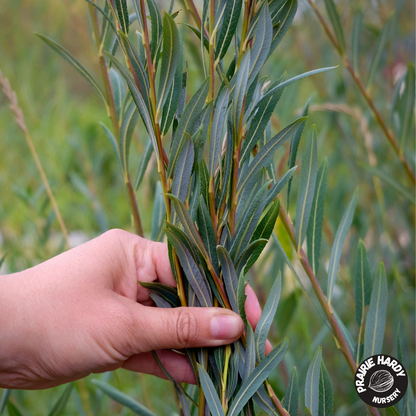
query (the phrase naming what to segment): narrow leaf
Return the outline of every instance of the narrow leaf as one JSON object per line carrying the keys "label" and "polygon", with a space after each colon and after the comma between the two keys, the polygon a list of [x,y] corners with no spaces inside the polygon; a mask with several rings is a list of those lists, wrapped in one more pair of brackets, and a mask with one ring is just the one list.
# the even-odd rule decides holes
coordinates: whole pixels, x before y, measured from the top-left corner
{"label": "narrow leaf", "polygon": [[242,377],[242,382],[246,381],[255,368],[256,366],[256,355],[255,342],[253,330],[249,322],[247,325],[247,336],[246,343],[245,360],[244,371]]}
{"label": "narrow leaf", "polygon": [[266,202],[266,206],[268,206],[278,195],[289,181],[292,177],[298,166],[294,166],[279,179],[268,192],[268,197]]}
{"label": "narrow leaf", "polygon": [[173,307],[177,307],[181,306],[180,300],[177,294],[177,290],[175,288],[156,282],[146,282],[138,281],[139,285],[148,290],[157,294],[170,303]]}
{"label": "narrow leaf", "polygon": [[8,401],[7,404],[7,408],[9,415],[10,416],[23,416],[23,415],[17,407],[10,401]]}
{"label": "narrow leaf", "polygon": [[120,166],[122,173],[123,171],[122,164],[119,151],[118,144],[113,134],[108,128],[106,125],[101,122],[100,123],[106,135],[109,140],[112,147],[115,153]]}
{"label": "narrow leaf", "polygon": [[105,104],[107,105],[107,100],[103,92],[97,83],[91,75],[82,64],[77,60],[64,48],[49,38],[45,36],[38,33],[34,34],[41,39],[57,53],[74,67],[93,87],[100,96]]}
{"label": "narrow leaf", "polygon": [[6,407],[8,400],[12,391],[11,389],[3,389],[0,401],[0,415],[1,415]]}
{"label": "narrow leaf", "polygon": [[289,415],[297,415],[298,411],[299,400],[298,381],[297,369],[298,368],[294,367],[291,373],[290,379],[286,391],[284,398],[283,404],[284,408],[288,411]]}
{"label": "narrow leaf", "polygon": [[249,269],[248,264],[247,264],[249,260],[253,256],[255,252],[259,251],[261,252],[264,248],[266,245],[268,241],[265,239],[258,239],[258,240],[251,242],[243,252],[239,258],[238,259],[236,265],[236,270],[238,276],[243,269],[244,271]]}
{"label": "narrow leaf", "polygon": [[162,32],[164,32],[166,28],[164,23],[162,29],[162,21],[157,4],[154,0],[149,0],[147,1],[151,23],[151,28],[152,38],[150,44],[151,56],[152,60],[157,62],[157,55],[160,48]]}
{"label": "narrow leaf", "polygon": [[143,179],[151,157],[153,152],[153,147],[151,139],[148,139],[145,148],[141,157],[137,174],[134,188],[137,193],[137,191]]}
{"label": "narrow leaf", "polygon": [[228,299],[234,312],[238,313],[237,295],[238,279],[233,263],[230,256],[228,252],[225,248],[221,246],[217,246],[216,248],[219,261],[220,261],[222,273],[223,278]]}
{"label": "narrow leaf", "polygon": [[238,311],[239,314],[243,320],[244,323],[247,324],[247,321],[245,309],[245,304],[247,296],[246,297],[245,289],[246,283],[243,275],[241,274],[239,278],[237,291],[237,295]]}
{"label": "narrow leaf", "polygon": [[137,414],[141,416],[155,416],[153,413],[140,403],[134,400],[129,396],[123,393],[119,390],[107,383],[101,380],[96,379],[92,379],[91,383],[95,385],[107,395],[117,402],[128,408]]}
{"label": "narrow leaf", "polygon": [[327,159],[325,158],[318,171],[316,181],[315,189],[307,231],[307,237],[308,259],[313,271],[314,275],[317,276],[319,265],[323,221],[325,208],[325,202],[327,187]]}
{"label": "narrow leaf", "polygon": [[69,398],[73,387],[73,383],[68,383],[65,388],[61,395],[58,399],[49,413],[48,416],[57,416],[62,413]]}
{"label": "narrow leaf", "polygon": [[306,232],[313,201],[317,172],[317,142],[315,125],[312,125],[310,137],[303,155],[299,189],[296,214],[296,235],[298,250],[301,248]]}
{"label": "narrow leaf", "polygon": [[228,416],[237,416],[242,410],[249,400],[256,392],[262,384],[277,366],[283,358],[288,348],[288,340],[284,339],[281,343],[270,352],[265,358],[253,371],[248,378],[242,385],[235,397],[229,409]]}
{"label": "narrow leaf", "polygon": [[281,292],[281,275],[279,270],[279,274],[273,285],[271,289],[265,306],[256,327],[254,336],[255,342],[255,351],[257,362],[260,363],[264,359],[265,355],[265,346],[267,338],[269,331],[274,319]]}
{"label": "narrow leaf", "polygon": [[346,47],[345,44],[345,40],[343,31],[339,15],[337,11],[333,0],[325,0],[325,4],[327,12],[331,22],[339,47],[342,56],[345,52]]}
{"label": "narrow leaf", "polygon": [[125,34],[128,34],[129,28],[129,17],[127,5],[127,0],[115,0],[118,16],[119,21],[122,29]]}
{"label": "narrow leaf", "polygon": [[361,34],[363,18],[363,14],[361,10],[360,10],[355,13],[354,19],[352,35],[352,62],[354,71],[357,75],[359,72],[359,59],[361,43]]}
{"label": "narrow leaf", "polygon": [[403,109],[402,114],[400,137],[399,141],[400,143],[400,151],[403,152],[405,148],[406,141],[411,135],[411,129],[414,118],[415,94],[415,69],[413,63],[410,63],[407,72],[405,80],[405,89],[401,100]]}
{"label": "narrow leaf", "polygon": [[320,374],[322,354],[322,348],[323,347],[319,346],[310,365],[308,369],[305,388],[305,406],[310,412],[312,416],[318,416],[319,406],[319,392]]}
{"label": "narrow leaf", "polygon": [[352,222],[355,209],[357,203],[358,195],[358,187],[354,193],[353,197],[344,213],[340,224],[337,231],[331,253],[328,272],[327,298],[329,304],[331,303],[332,293],[336,278],[337,274],[343,245],[347,234]]}
{"label": "narrow leaf", "polygon": [[373,355],[380,354],[382,350],[385,327],[388,295],[387,282],[384,264],[381,262],[377,271],[372,290],[370,304],[366,322],[365,338],[364,345],[364,359],[365,359]]}
{"label": "narrow leaf", "polygon": [[329,374],[327,370],[323,360],[322,359],[320,371],[319,392],[319,405],[318,416],[332,416],[334,408],[334,397],[332,385]]}
{"label": "narrow leaf", "polygon": [[185,202],[188,192],[191,177],[194,158],[194,148],[192,139],[190,135],[185,132],[184,139],[184,143],[179,153],[176,165],[174,171],[172,187],[172,194],[176,197],[182,202]]}
{"label": "narrow leaf", "polygon": [[121,117],[120,110],[122,106],[123,100],[125,96],[125,85],[123,80],[121,76],[114,68],[110,68],[109,73],[113,93],[113,97],[116,109],[117,115],[120,120]]}
{"label": "narrow leaf", "polygon": [[218,395],[212,382],[208,374],[203,367],[198,363],[198,372],[202,388],[210,410],[212,416],[224,416],[224,413]]}
{"label": "narrow leaf", "polygon": [[138,119],[138,114],[136,106],[133,100],[132,101],[123,117],[120,129],[119,146],[119,150],[122,168],[125,175],[129,174],[128,173],[128,163],[129,151],[131,140],[132,135]]}

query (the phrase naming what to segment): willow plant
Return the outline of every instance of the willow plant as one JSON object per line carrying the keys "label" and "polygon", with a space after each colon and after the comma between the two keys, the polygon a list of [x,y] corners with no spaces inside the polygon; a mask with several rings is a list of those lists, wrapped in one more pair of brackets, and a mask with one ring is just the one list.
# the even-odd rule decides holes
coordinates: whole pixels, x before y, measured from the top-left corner
{"label": "willow plant", "polygon": [[[199,45],[204,72],[199,88],[188,101],[188,74],[181,35],[176,22],[177,16],[186,12],[173,10],[174,2],[162,16],[155,0],[132,0],[135,13],[129,14],[127,0],[103,0],[101,4],[91,0],[86,0],[89,8],[104,86],[104,91],[82,65],[63,48],[44,36],[38,35],[68,61],[91,83],[106,105],[113,129],[103,127],[116,152],[128,193],[136,231],[143,234],[135,195],[151,157],[155,155],[160,180],[157,184],[151,237],[159,242],[167,237],[171,266],[177,285],[177,290],[157,283],[143,283],[159,308],[222,306],[240,314],[245,324],[244,335],[239,341],[225,347],[190,349],[185,351],[199,384],[197,390],[188,389],[173,380],[154,353],[154,357],[174,385],[180,401],[180,412],[184,415],[207,415],[220,416],[255,415],[259,408],[271,415],[297,415],[299,403],[297,372],[294,368],[282,402],[274,393],[268,378],[282,360],[289,346],[286,338],[266,356],[265,343],[278,305],[282,283],[280,274],[276,277],[259,322],[254,331],[245,316],[245,276],[272,237],[275,250],[297,275],[273,230],[279,214],[292,241],[301,264],[310,280],[318,302],[313,301],[318,313],[330,329],[352,372],[363,358],[380,352],[384,334],[387,288],[384,266],[380,265],[373,285],[364,244],[359,245],[356,279],[356,319],[361,331],[356,344],[334,311],[331,303],[342,247],[352,220],[358,196],[356,192],[346,210],[335,238],[329,266],[327,292],[325,296],[316,278],[319,264],[327,170],[326,159],[318,170],[316,128],[312,126],[302,161],[295,227],[280,205],[279,193],[289,184],[296,169],[296,154],[307,117],[308,105],[301,116],[272,137],[271,117],[285,88],[304,77],[331,69],[317,69],[286,80],[286,74],[275,80],[260,76],[261,69],[283,38],[295,16],[297,0],[204,0],[201,15],[192,0],[185,0],[186,10],[197,26],[186,25]],[[306,411],[312,415],[330,415],[333,411],[333,393],[330,379],[318,347],[308,371],[305,390]],[[129,149],[133,131],[140,117],[149,138],[141,160],[135,184],[131,183],[129,169]],[[94,383],[115,399],[143,415],[153,415],[150,411],[102,381]],[[288,171],[278,178],[274,164],[274,153],[286,142],[290,143]],[[133,35],[130,29],[137,19],[139,29]],[[307,255],[302,249],[305,238],[308,249]],[[365,307],[369,304],[369,314],[365,321]],[[369,413],[377,415],[377,410],[368,408]]]}

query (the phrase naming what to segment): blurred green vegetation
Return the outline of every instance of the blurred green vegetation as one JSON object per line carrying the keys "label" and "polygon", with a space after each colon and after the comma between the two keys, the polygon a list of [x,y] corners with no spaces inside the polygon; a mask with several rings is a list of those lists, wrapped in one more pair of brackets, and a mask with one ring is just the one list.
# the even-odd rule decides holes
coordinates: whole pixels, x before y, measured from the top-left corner
{"label": "blurred green vegetation", "polygon": [[[386,181],[373,178],[368,168],[371,161],[382,172],[402,185],[414,197],[414,190],[399,161],[329,41],[310,7],[301,0],[295,21],[262,73],[273,81],[286,71],[289,77],[319,67],[339,65],[336,70],[305,79],[287,88],[273,118],[273,129],[278,130],[294,120],[310,98],[310,115],[308,124],[317,123],[319,160],[328,155],[328,189],[321,263],[327,265],[334,236],[344,210],[355,188],[359,186],[359,198],[353,224],[345,243],[334,298],[337,311],[355,339],[359,330],[354,320],[353,275],[358,238],[365,240],[373,272],[381,260],[385,262],[389,286],[388,317],[383,352],[396,354],[396,340],[399,324],[406,365],[414,387],[415,365],[414,357],[415,299],[415,206]],[[99,69],[85,2],[81,0],[43,1],[3,0],[0,16],[0,67],[16,92],[29,130],[74,244],[94,237],[107,229],[118,227],[132,231],[129,206],[121,175],[110,144],[98,122],[109,124],[106,110],[88,83],[32,33],[41,32],[63,45],[99,78]],[[1,272],[15,272],[34,265],[61,252],[63,245],[62,236],[36,167],[23,136],[16,124],[4,96],[0,93],[0,256],[7,255]],[[334,386],[336,416],[364,414],[364,407],[355,393],[351,376],[340,352],[336,350],[333,338],[305,296],[297,289],[292,275],[287,272],[277,318],[271,339],[275,345],[283,335],[289,338],[291,345],[284,364],[272,378],[277,394],[283,396],[292,365],[297,364],[300,380],[304,380],[307,369],[317,345],[322,344],[325,361]],[[414,59],[415,39],[414,2],[383,0],[371,2],[339,0],[337,4],[346,36],[347,51],[351,50],[351,37],[354,14],[360,8],[364,15],[359,66],[362,81],[366,82],[377,40],[384,23],[394,10],[391,32],[370,92],[387,123],[396,81]],[[175,407],[174,389],[168,382],[119,370],[113,374],[100,375],[128,394],[152,408],[159,415],[173,415]],[[128,415],[133,414],[104,396],[87,380],[78,382],[63,415]],[[63,389],[63,387],[40,392],[13,391],[12,400],[25,415],[46,415]],[[276,271],[274,253],[270,249],[252,272],[251,281],[263,303]],[[150,234],[154,188],[157,176],[154,168],[145,178],[137,196],[145,234]],[[199,42],[186,27],[181,26],[188,57],[190,90],[195,92],[200,80]],[[140,125],[134,133],[130,165],[133,179],[146,138]],[[415,142],[409,138],[404,151],[412,168],[415,162]],[[294,217],[298,181],[294,178],[289,213]],[[286,172],[287,156],[286,147],[278,155],[277,164]],[[318,278],[322,286],[326,285],[326,272],[322,266]],[[284,229],[278,225],[278,232],[284,244]],[[327,19],[323,2],[318,2],[318,7]],[[302,139],[299,152],[300,156],[305,145]],[[179,2],[173,10],[184,9]],[[287,207],[285,190],[281,196]],[[410,137],[414,139],[414,125]]]}

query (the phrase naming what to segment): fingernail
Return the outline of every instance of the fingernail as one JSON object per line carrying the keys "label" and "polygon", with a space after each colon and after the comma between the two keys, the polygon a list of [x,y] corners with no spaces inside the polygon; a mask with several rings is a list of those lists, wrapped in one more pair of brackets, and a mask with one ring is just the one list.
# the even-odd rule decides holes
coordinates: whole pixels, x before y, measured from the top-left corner
{"label": "fingernail", "polygon": [[211,333],[214,338],[221,340],[234,339],[238,338],[241,334],[243,329],[242,321],[238,316],[234,315],[216,315],[211,318]]}

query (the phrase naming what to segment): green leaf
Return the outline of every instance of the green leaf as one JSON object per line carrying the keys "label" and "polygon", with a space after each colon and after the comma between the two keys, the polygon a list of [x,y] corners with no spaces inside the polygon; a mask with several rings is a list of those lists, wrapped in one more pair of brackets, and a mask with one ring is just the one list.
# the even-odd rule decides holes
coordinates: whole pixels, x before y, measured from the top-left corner
{"label": "green leaf", "polygon": [[[250,241],[251,242],[261,239],[267,240],[268,241],[273,231],[280,209],[280,200],[276,200],[270,208],[266,213],[261,221],[257,226]],[[264,247],[258,247],[253,253],[250,257],[244,270],[245,275],[261,254]]]}
{"label": "green leaf", "polygon": [[262,384],[277,366],[283,358],[288,348],[288,341],[286,338],[276,347],[275,347],[253,371],[247,380],[242,384],[240,389],[236,395],[229,409],[228,416],[237,416],[242,410],[249,400],[256,392]]}
{"label": "green leaf", "polygon": [[189,251],[176,234],[175,234],[169,229],[165,229],[165,232],[170,242],[173,246],[179,259],[187,279],[202,306],[205,307],[213,307],[211,292],[204,277],[203,277],[199,268]]}
{"label": "green leaf", "polygon": [[125,94],[125,86],[123,80],[121,76],[114,68],[110,68],[109,73],[112,89],[115,106],[118,118],[121,118],[120,112]]}
{"label": "green leaf", "polygon": [[245,283],[244,275],[241,273],[239,277],[238,284],[237,292],[237,296],[238,312],[241,317],[242,318],[244,323],[247,325],[247,321],[245,307],[246,298],[247,298],[245,291],[245,287],[247,283],[246,281]]}
{"label": "green leaf", "polygon": [[403,95],[401,99],[402,107],[402,112],[401,127],[399,143],[400,143],[400,151],[403,153],[407,139],[411,137],[411,129],[414,118],[415,94],[415,69],[413,63],[410,63],[407,72],[405,80],[405,87]]}
{"label": "green leaf", "polygon": [[257,362],[260,363],[264,359],[265,355],[265,347],[267,338],[269,331],[274,319],[281,292],[281,275],[280,270],[278,275],[269,293],[267,301],[256,327],[254,336],[255,342],[255,351]]}
{"label": "green leaf", "polygon": [[214,228],[209,212],[202,195],[200,195],[199,200],[199,204],[197,214],[197,221],[199,232],[201,238],[217,274],[219,274],[218,262],[218,258],[216,248],[216,237]]}
{"label": "green leaf", "polygon": [[319,265],[323,221],[325,208],[325,202],[327,187],[327,159],[325,158],[318,171],[316,181],[315,189],[307,231],[308,259],[313,271],[314,275],[317,276]]}
{"label": "green leaf", "polygon": [[216,101],[212,125],[211,130],[210,145],[209,160],[209,177],[214,178],[215,171],[217,163],[221,163],[220,159],[221,145],[221,139],[227,107],[228,106],[229,92],[228,88],[224,88]]}
{"label": "green leaf", "polygon": [[307,374],[305,388],[305,406],[310,412],[312,416],[318,416],[319,406],[319,394],[320,374],[322,354],[322,348],[323,347],[319,346],[316,351],[313,359],[308,369]]}
{"label": "green leaf", "polygon": [[386,409],[386,416],[401,416],[399,412],[392,406],[387,408]]}
{"label": "green leaf", "polygon": [[123,116],[120,130],[119,147],[119,151],[122,169],[125,175],[129,174],[128,173],[128,165],[129,151],[131,140],[132,135],[136,125],[139,115],[135,103],[132,101],[127,109],[126,113]]}
{"label": "green leaf", "polygon": [[192,98],[186,107],[181,117],[173,139],[172,140],[169,158],[169,163],[167,173],[167,178],[170,178],[177,161],[181,148],[185,141],[185,132],[191,135],[193,126],[201,112],[209,89],[209,77],[208,77]]}
{"label": "green leaf", "polygon": [[224,170],[224,176],[222,182],[222,186],[221,193],[219,199],[217,199],[217,193],[216,196],[216,208],[220,207],[224,200],[229,195],[228,192],[230,186],[232,173],[233,148],[232,132],[232,128],[228,122],[228,126],[226,142],[226,147],[225,162],[223,172]]}
{"label": "green leaf", "polygon": [[247,263],[256,252],[259,251],[261,252],[267,244],[268,240],[264,239],[258,239],[258,240],[251,242],[243,252],[239,258],[236,264],[236,271],[238,275],[243,269],[244,270],[244,274],[246,269],[248,270],[249,268]]}
{"label": "green leaf", "polygon": [[157,61],[157,57],[159,50],[159,46],[160,48],[162,34],[164,34],[166,28],[164,23],[162,29],[162,20],[156,2],[153,0],[149,0],[147,1],[151,23],[151,30],[152,36],[150,44],[151,56],[153,62]]}
{"label": "green leaf", "polygon": [[277,7],[271,14],[272,23],[273,27],[273,34],[272,43],[269,52],[269,57],[278,45],[283,38],[290,26],[295,16],[297,9],[298,4],[297,0],[287,0],[285,4],[281,8]]}
{"label": "green leaf", "polygon": [[125,34],[128,34],[129,28],[129,17],[127,5],[127,0],[115,0],[117,10],[118,18],[119,21],[122,29]]}
{"label": "green leaf", "polygon": [[9,415],[10,416],[23,416],[23,415],[20,411],[12,402],[8,401],[7,404],[7,408]]}
{"label": "green leaf", "polygon": [[382,349],[385,327],[388,296],[387,282],[384,264],[381,262],[377,271],[372,290],[370,304],[366,321],[366,326],[364,344],[364,355],[363,360],[373,355],[380,354]]}
{"label": "green leaf", "polygon": [[298,194],[296,216],[296,236],[298,249],[300,249],[305,237],[311,211],[315,188],[317,172],[317,146],[316,129],[315,125],[312,125],[310,137],[303,155],[302,162],[302,167],[300,177],[299,193]]}
{"label": "green leaf", "polygon": [[[7,389],[3,389],[2,394],[0,400],[0,415],[1,415],[6,407],[9,398],[12,391],[13,390]],[[2,259],[3,261],[4,257],[4,255]]]}
{"label": "green leaf", "polygon": [[366,249],[363,241],[361,239],[358,245],[356,266],[355,271],[355,319],[358,325],[361,325],[364,318],[364,307],[370,303],[373,281]]}
{"label": "green leaf", "polygon": [[142,181],[147,168],[151,157],[153,152],[153,147],[151,139],[148,139],[145,148],[141,157],[137,174],[134,187],[136,193]]}
{"label": "green leaf", "polygon": [[239,195],[246,185],[247,186],[251,187],[253,180],[255,180],[257,174],[261,169],[261,168],[269,165],[273,159],[273,156],[275,152],[284,142],[292,137],[298,129],[302,127],[306,120],[306,118],[300,118],[282,130],[271,139],[267,143],[258,153],[249,165],[247,170],[244,175],[239,176],[237,188],[237,192]]}
{"label": "green leaf", "polygon": [[223,279],[228,299],[232,308],[234,312],[238,313],[237,295],[238,279],[233,263],[229,254],[227,250],[223,247],[219,245],[216,249],[219,261],[220,261]]}
{"label": "green leaf", "polygon": [[266,202],[266,206],[270,206],[269,205],[278,195],[284,187],[289,181],[292,177],[298,166],[294,166],[279,179],[268,192],[268,197]]}
{"label": "green leaf", "polygon": [[179,56],[180,50],[180,42],[178,30],[175,22],[171,16],[165,12],[163,22],[163,45],[159,87],[158,98],[158,109],[162,108],[170,91],[175,75],[178,62],[183,63]]}
{"label": "green leaf", "polygon": [[214,386],[208,374],[203,367],[198,363],[198,372],[201,385],[202,388],[210,410],[212,416],[224,416],[224,413],[218,395]]}
{"label": "green leaf", "polygon": [[334,308],[333,313],[336,321],[344,338],[349,349],[351,353],[351,355],[354,355],[355,345],[355,344],[352,337],[350,332],[338,315]]}
{"label": "green leaf", "polygon": [[357,75],[359,72],[359,60],[361,41],[360,39],[361,35],[362,26],[363,18],[363,14],[361,10],[360,10],[355,13],[353,26],[352,37],[352,62],[354,71]]}
{"label": "green leaf", "polygon": [[347,234],[352,222],[355,209],[357,203],[358,195],[358,188],[357,188],[346,210],[343,215],[342,219],[337,231],[331,253],[328,272],[328,277],[327,294],[328,304],[331,304],[332,293],[336,278],[343,245]]}
{"label": "green leaf", "polygon": [[284,398],[283,403],[284,408],[288,411],[289,415],[297,415],[298,411],[299,398],[298,383],[298,378],[296,365],[292,370],[291,374]]}
{"label": "green leaf", "polygon": [[38,33],[34,34],[41,39],[57,53],[74,67],[93,87],[100,96],[107,107],[107,100],[103,92],[97,83],[91,75],[81,63],[77,60],[64,48],[49,38]]}
{"label": "green leaf", "polygon": [[224,13],[223,22],[219,34],[215,50],[215,57],[217,61],[221,61],[225,55],[228,49],[237,27],[241,11],[242,5],[242,0],[228,0],[226,4],[226,8]]}
{"label": "green leaf", "polygon": [[152,111],[152,107],[150,98],[151,94],[149,82],[147,74],[139,54],[133,46],[127,36],[123,32],[119,31],[120,38],[122,42],[128,57],[131,63],[139,85],[137,86],[142,96],[149,114],[153,114]]}
{"label": "green leaf", "polygon": [[74,383],[68,383],[65,388],[61,395],[55,403],[52,409],[49,413],[48,416],[58,416],[63,411],[68,400],[71,394],[72,389],[74,385],[72,384]]}
{"label": "green leaf", "polygon": [[256,366],[256,357],[255,340],[253,330],[250,323],[247,323],[247,328],[246,349],[245,354],[244,371],[242,375],[242,382],[246,381],[255,368]]}
{"label": "green leaf", "polygon": [[272,413],[276,410],[275,405],[274,405],[266,391],[264,386],[262,385],[257,391],[255,395],[253,397],[254,401],[258,404],[259,407],[270,415],[276,415],[276,413]]}
{"label": "green leaf", "polygon": [[95,385],[107,395],[117,402],[128,408],[137,414],[141,416],[155,416],[153,413],[140,403],[134,400],[129,396],[123,393],[111,385],[101,380],[96,379],[92,379],[91,383]]}
{"label": "green leaf", "polygon": [[387,42],[389,38],[393,17],[395,15],[391,15],[387,20],[384,25],[379,36],[378,42],[373,56],[368,78],[367,83],[367,88],[370,87],[379,68],[383,53],[385,52]]}
{"label": "green leaf", "polygon": [[318,416],[332,416],[334,408],[334,397],[332,385],[329,374],[324,363],[323,359],[322,359],[320,371],[319,392],[319,405]]}
{"label": "green leaf", "polygon": [[346,47],[345,44],[345,40],[341,22],[333,0],[325,0],[325,4],[327,12],[329,17],[336,37],[341,55],[344,55]]}
{"label": "green leaf", "polygon": [[123,171],[122,164],[119,151],[118,144],[113,134],[108,128],[106,125],[101,122],[98,123],[102,126],[102,127],[106,135],[109,140],[112,147],[115,153],[120,166],[122,173]]}
{"label": "green leaf", "polygon": [[251,84],[261,69],[268,56],[272,39],[272,22],[270,16],[267,2],[266,1],[259,12],[259,18],[256,27],[256,32],[253,44],[252,45],[250,57],[250,69],[248,75],[248,85],[252,85]]}
{"label": "green leaf", "polygon": [[117,69],[125,79],[132,95],[134,101],[137,107],[152,141],[152,142],[156,156],[159,157],[159,154],[156,139],[153,128],[152,121],[142,96],[132,77],[129,72],[125,69],[115,57],[111,55],[104,51],[104,53],[108,56],[110,60]]}
{"label": "green leaf", "polygon": [[174,307],[178,307],[182,305],[177,294],[177,290],[175,288],[156,282],[146,282],[138,281],[138,284],[144,288],[150,291],[154,292],[160,296]]}
{"label": "green leaf", "polygon": [[182,203],[186,200],[191,177],[194,158],[194,148],[192,139],[190,135],[185,132],[184,139],[184,144],[179,152],[177,162],[175,166],[173,178],[172,189],[172,194],[178,198]]}

